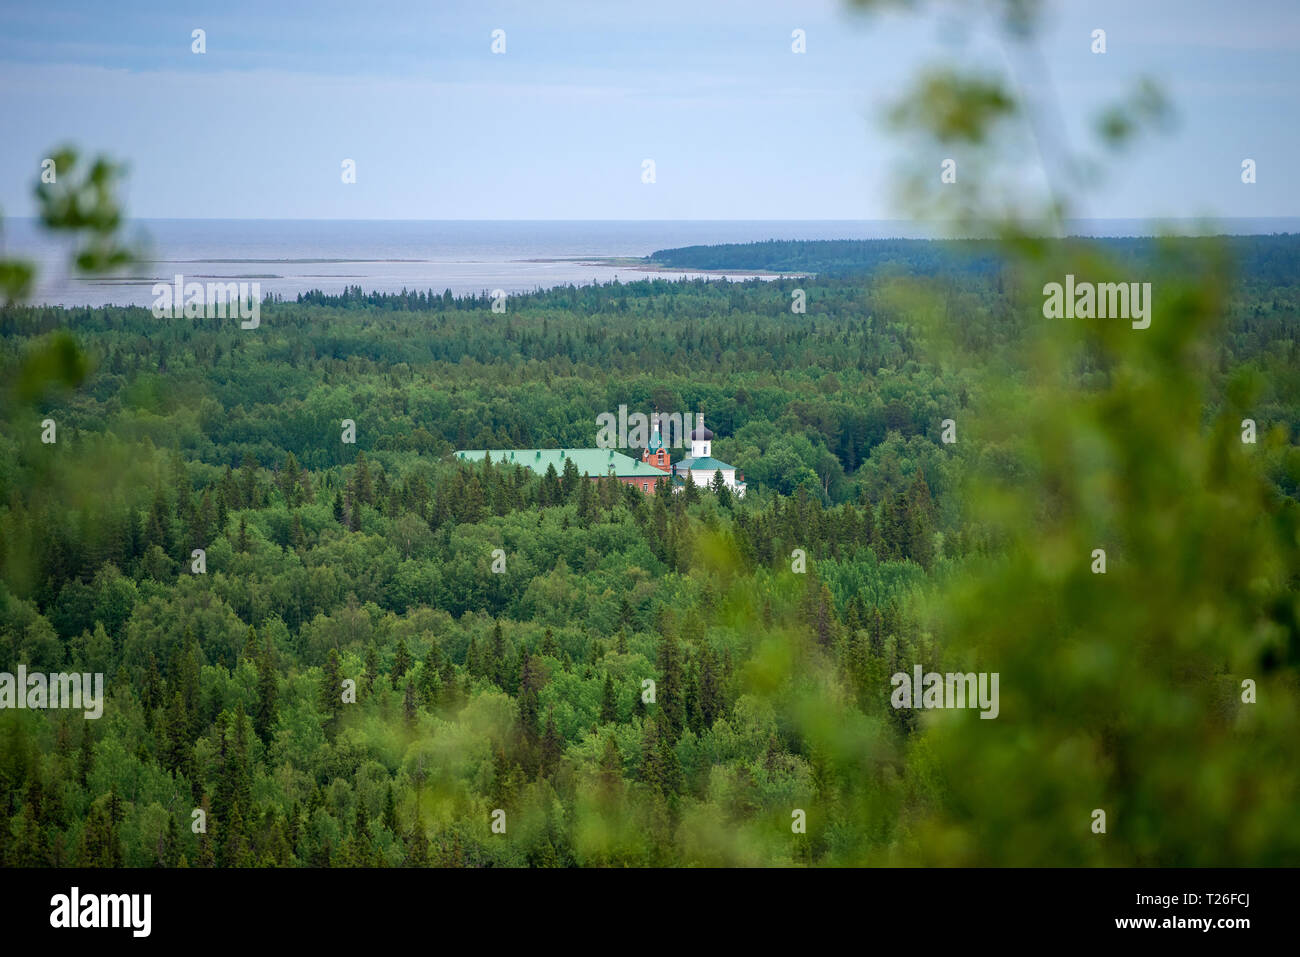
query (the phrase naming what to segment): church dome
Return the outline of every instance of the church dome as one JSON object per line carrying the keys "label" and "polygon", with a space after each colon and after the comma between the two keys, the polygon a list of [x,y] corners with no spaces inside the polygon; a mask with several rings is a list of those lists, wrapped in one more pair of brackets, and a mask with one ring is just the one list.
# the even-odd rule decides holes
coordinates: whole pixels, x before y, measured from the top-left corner
{"label": "church dome", "polygon": [[716,435],[706,427],[700,426],[693,430],[688,437],[692,440],[712,440]]}

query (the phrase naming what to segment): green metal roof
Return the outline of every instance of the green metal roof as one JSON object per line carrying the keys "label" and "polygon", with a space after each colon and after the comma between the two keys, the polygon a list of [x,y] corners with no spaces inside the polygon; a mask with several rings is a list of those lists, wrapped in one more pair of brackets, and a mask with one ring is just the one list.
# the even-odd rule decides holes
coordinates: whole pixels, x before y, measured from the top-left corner
{"label": "green metal roof", "polygon": [[656,479],[669,477],[666,472],[611,449],[496,449],[492,450],[460,450],[454,453],[457,460],[470,461],[481,461],[485,454],[490,454],[492,462],[498,464],[517,464],[544,474],[549,465],[554,465],[557,474],[562,474],[567,460],[572,460],[580,474],[597,477],[608,475],[612,467],[615,476]]}
{"label": "green metal roof", "polygon": [[704,457],[694,458],[688,457],[675,464],[673,469],[684,468],[692,471],[697,470],[734,470],[735,467],[712,457]]}

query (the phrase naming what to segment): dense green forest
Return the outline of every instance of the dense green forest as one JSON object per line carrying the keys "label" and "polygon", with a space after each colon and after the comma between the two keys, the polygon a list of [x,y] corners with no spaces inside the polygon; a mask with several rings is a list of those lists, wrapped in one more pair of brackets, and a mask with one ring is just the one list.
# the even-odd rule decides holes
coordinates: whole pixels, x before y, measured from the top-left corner
{"label": "dense green forest", "polygon": [[[1045,763],[1027,738],[972,747],[971,738],[1054,724],[1033,706],[1089,715],[1111,693],[1145,694],[1113,679],[1106,655],[1058,642],[1088,690],[1014,690],[1023,648],[1053,641],[1043,622],[1017,631],[1040,593],[981,594],[982,615],[1007,616],[1002,657],[1004,717],[987,723],[968,712],[941,726],[888,704],[891,673],[971,661],[960,640],[996,624],[935,612],[934,595],[968,596],[989,568],[1017,583],[1067,574],[1016,565],[1017,537],[971,490],[978,479],[1009,490],[1040,483],[1011,506],[1047,524],[1069,511],[1069,493],[1006,432],[1036,407],[1025,345],[1043,325],[1037,278],[977,249],[896,243],[773,243],[656,253],[669,266],[808,270],[818,277],[747,282],[650,280],[512,295],[502,315],[485,295],[343,293],[264,302],[258,330],[227,319],[155,320],[145,308],[0,309],[0,359],[7,390],[0,433],[0,655],[6,667],[103,672],[109,697],[99,721],[66,711],[0,712],[0,862],[6,865],[383,866],[957,863],[1185,863],[1294,860],[1300,835],[1265,826],[1294,807],[1294,773],[1263,792],[1244,778],[1211,819],[1253,808],[1262,833],[1208,842],[1169,805],[1186,781],[1134,782],[1132,761],[1148,747],[1177,752],[1160,733],[1098,723],[1096,778],[1125,796],[1112,843],[1089,842],[1087,810],[1107,802],[1071,778],[1094,766],[1090,748],[1054,747]],[[1208,538],[1262,610],[1248,655],[1293,694],[1300,650],[1294,600],[1300,394],[1300,239],[1255,236],[1225,243],[1238,268],[1195,351],[1153,347],[1156,358],[1193,371],[1168,380],[1168,402],[1209,448],[1230,449],[1245,394],[1264,440],[1246,465],[1216,465],[1216,475],[1259,477],[1250,507],[1271,518],[1267,570]],[[705,411],[719,457],[745,470],[746,498],[704,489],[650,497],[607,481],[451,461],[454,448],[594,447],[598,416],[619,409]],[[1288,710],[1243,732],[1232,688],[1239,662],[1199,651],[1187,658],[1214,680],[1216,733],[1246,767],[1275,759],[1295,720]],[[1135,435],[1131,489],[1166,480],[1133,463],[1172,461],[1180,440],[1113,404],[1098,411],[1094,442],[1116,423]],[[87,354],[79,388],[25,388],[23,358],[66,331]],[[1132,385],[1112,353],[1091,342],[1057,370],[1080,396],[1106,397]],[[1079,818],[1078,834],[1025,836],[1025,802]],[[1200,255],[1146,241],[1112,248],[1122,259]],[[1105,508],[1169,518],[1150,501],[1118,497]],[[1112,549],[1117,575],[1143,548],[1130,540]],[[935,321],[966,358],[957,362],[934,343]],[[1122,647],[1136,635],[1117,619],[1101,624]],[[1070,611],[1077,622],[1107,606],[1092,595]],[[891,277],[928,277],[924,301]],[[942,441],[944,419],[958,422],[959,441]],[[1143,585],[1135,581],[1122,608],[1138,608]],[[344,419],[356,422],[356,444],[340,441]],[[806,313],[791,311],[793,290],[805,291]]]}

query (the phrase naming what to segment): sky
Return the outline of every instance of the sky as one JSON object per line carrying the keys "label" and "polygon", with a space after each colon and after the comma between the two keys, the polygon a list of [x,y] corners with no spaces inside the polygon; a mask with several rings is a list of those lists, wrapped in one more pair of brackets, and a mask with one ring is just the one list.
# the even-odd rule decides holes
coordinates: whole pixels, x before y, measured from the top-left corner
{"label": "sky", "polygon": [[[942,156],[902,145],[881,127],[882,110],[921,65],[945,62],[1005,68],[1005,46],[981,25],[969,30],[950,15],[863,14],[840,0],[530,0],[523,2],[432,0],[141,2],[134,0],[0,0],[0,207],[8,217],[32,215],[31,191],[43,159],[64,142],[127,162],[126,207],[140,218],[471,219],[874,219],[899,217],[897,173],[911,166],[938,171]],[[1300,4],[1293,0],[1093,0],[1048,3],[1039,48],[1065,141],[1081,145],[1097,111],[1145,74],[1158,80],[1177,109],[1169,132],[1120,158],[1078,213],[1101,218],[1300,216],[1295,160],[1300,153]],[[1244,158],[1256,160],[1257,183],[1240,182]],[[1091,53],[1092,31],[1106,30],[1106,54]],[[790,50],[795,28],[806,33],[806,54]],[[505,30],[505,54],[492,53],[492,31]],[[342,183],[343,160],[356,163],[356,183]],[[194,29],[205,30],[206,53],[192,52]],[[645,159],[655,162],[655,183],[641,181]]]}

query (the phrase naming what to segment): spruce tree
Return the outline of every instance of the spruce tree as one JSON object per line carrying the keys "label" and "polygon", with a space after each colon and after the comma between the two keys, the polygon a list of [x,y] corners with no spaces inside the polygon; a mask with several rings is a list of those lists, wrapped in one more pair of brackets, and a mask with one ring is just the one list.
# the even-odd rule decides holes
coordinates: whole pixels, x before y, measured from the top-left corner
{"label": "spruce tree", "polygon": [[393,834],[397,834],[398,830],[398,823],[396,813],[394,793],[392,783],[389,782],[386,790],[386,794],[382,820],[385,827]]}
{"label": "spruce tree", "polygon": [[373,684],[375,679],[378,675],[378,652],[373,641],[368,644],[364,664],[364,677],[367,691],[373,690]]}
{"label": "spruce tree", "polygon": [[660,731],[663,736],[674,742],[679,738],[685,726],[685,684],[680,644],[670,631],[660,641],[658,660],[659,680],[656,690],[656,700],[664,723]]}
{"label": "spruce tree", "polygon": [[[87,786],[89,776],[93,767],[93,739],[91,728],[93,722],[84,720],[78,757],[77,772],[78,781],[83,788]],[[7,806],[2,809],[7,810]]]}
{"label": "spruce tree", "polygon": [[404,718],[408,726],[415,726],[417,710],[416,705],[416,696],[413,682],[408,680],[405,685],[403,708]]}
{"label": "spruce tree", "polygon": [[151,652],[149,656],[148,666],[146,670],[144,685],[141,692],[141,704],[144,714],[146,728],[152,730],[154,722],[154,711],[163,703],[163,680],[158,667],[156,656]]}
{"label": "spruce tree", "polygon": [[521,667],[518,698],[518,704],[521,727],[527,740],[531,743],[536,741],[539,733],[539,693],[541,686],[541,676],[534,658],[524,651]]}
{"label": "spruce tree", "polygon": [[499,619],[494,622],[490,654],[491,658],[489,665],[492,670],[491,676],[501,689],[510,693],[514,690],[511,675],[512,670],[501,625]]}
{"label": "spruce tree", "polygon": [[617,721],[618,717],[617,701],[612,676],[606,671],[603,685],[599,719],[602,724]]}
{"label": "spruce tree", "polygon": [[179,855],[179,833],[175,816],[169,814],[165,834],[160,836],[157,864],[162,867],[168,868],[177,867]]}
{"label": "spruce tree", "polygon": [[682,497],[684,504],[688,505],[697,503],[700,499],[699,488],[695,483],[689,471],[686,476],[685,485],[682,493]]}
{"label": "spruce tree", "polygon": [[539,505],[544,508],[560,504],[563,498],[563,494],[559,478],[553,463],[549,463],[543,478],[539,493]]}
{"label": "spruce tree", "polygon": [[319,703],[326,725],[332,727],[342,708],[342,682],[340,662],[336,649],[330,648],[322,672]]}
{"label": "spruce tree", "polygon": [[663,757],[660,745],[661,736],[658,721],[648,717],[643,726],[641,759],[638,771],[639,780],[651,791],[662,794],[664,790],[665,769],[663,767]]}
{"label": "spruce tree", "polygon": [[406,862],[409,867],[428,867],[430,862],[429,853],[429,844],[422,818],[417,814],[415,822],[407,837],[406,844],[407,853]]}
{"label": "spruce tree", "polygon": [[711,648],[706,646],[701,654],[697,687],[697,698],[701,727],[707,731],[722,714],[723,705],[716,656]]}
{"label": "spruce tree", "polygon": [[189,776],[188,760],[189,750],[189,743],[188,739],[189,723],[181,693],[177,691],[173,695],[165,713],[163,725],[163,736],[161,757],[163,766],[170,770]]}
{"label": "spruce tree", "polygon": [[374,489],[368,464],[363,450],[358,449],[357,460],[353,476],[353,500],[357,507],[361,504],[374,505]]}
{"label": "spruce tree", "polygon": [[419,677],[418,691],[420,699],[426,708],[433,709],[438,704],[438,693],[442,663],[441,653],[437,638],[432,638],[430,648],[423,662]]}
{"label": "spruce tree", "polygon": [[274,650],[269,634],[265,637],[257,658],[258,680],[258,700],[255,718],[255,731],[263,741],[269,743],[272,729],[275,721],[278,690],[278,676],[275,659]]}
{"label": "spruce tree", "polygon": [[395,687],[403,679],[413,663],[404,638],[398,640],[398,642],[391,672],[391,678]]}
{"label": "spruce tree", "polygon": [[541,739],[540,750],[540,758],[541,774],[546,777],[554,773],[558,766],[563,751],[564,743],[554,722],[553,708],[548,713],[545,729]]}
{"label": "spruce tree", "polygon": [[621,782],[623,773],[622,759],[613,734],[606,736],[598,773],[602,791],[607,796],[613,795]]}
{"label": "spruce tree", "polygon": [[566,455],[560,485],[562,498],[565,503],[572,502],[581,484],[587,481],[582,478],[572,457]]}
{"label": "spruce tree", "polygon": [[593,489],[593,483],[590,479],[580,478],[578,487],[577,500],[577,507],[579,524],[583,527],[588,527],[595,522],[598,516],[596,505],[596,495]]}

